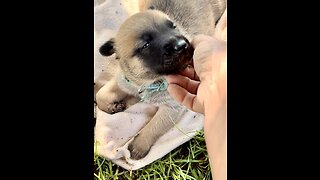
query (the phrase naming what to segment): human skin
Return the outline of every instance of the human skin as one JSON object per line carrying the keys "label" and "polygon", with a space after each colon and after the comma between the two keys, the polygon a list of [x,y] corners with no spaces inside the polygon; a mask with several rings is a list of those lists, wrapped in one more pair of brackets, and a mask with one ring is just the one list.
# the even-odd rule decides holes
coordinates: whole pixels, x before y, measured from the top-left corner
{"label": "human skin", "polygon": [[206,144],[209,156],[212,173],[215,180],[226,180],[226,158],[227,132],[226,125],[227,121],[226,114],[226,97],[227,93],[226,80],[226,65],[227,61],[226,54],[227,53],[226,42],[214,38],[210,36],[202,35],[198,35],[193,39],[191,43],[195,50],[193,57],[193,66],[188,67],[178,75],[168,75],[166,78],[169,84],[168,91],[174,99],[193,111],[201,113],[205,115],[204,126],[204,131]]}

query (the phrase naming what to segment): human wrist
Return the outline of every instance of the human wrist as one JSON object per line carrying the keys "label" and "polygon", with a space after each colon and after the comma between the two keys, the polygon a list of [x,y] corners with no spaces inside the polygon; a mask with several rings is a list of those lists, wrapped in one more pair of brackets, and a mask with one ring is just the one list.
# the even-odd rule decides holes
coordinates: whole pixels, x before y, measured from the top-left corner
{"label": "human wrist", "polygon": [[210,166],[214,168],[213,173],[213,177],[216,179],[222,179],[224,180],[226,177],[226,160],[227,132],[226,107],[226,101],[219,106],[219,108],[216,113],[212,113],[212,111],[208,111],[205,115],[204,128],[204,134],[207,148],[210,160]]}

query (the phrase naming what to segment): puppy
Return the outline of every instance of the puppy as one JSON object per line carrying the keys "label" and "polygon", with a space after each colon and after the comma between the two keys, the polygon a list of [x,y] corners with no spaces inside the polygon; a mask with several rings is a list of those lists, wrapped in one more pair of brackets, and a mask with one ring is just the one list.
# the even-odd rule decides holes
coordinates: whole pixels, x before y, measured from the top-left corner
{"label": "puppy", "polygon": [[140,7],[144,10],[127,18],[120,27],[115,37],[106,42],[100,49],[100,53],[105,56],[109,56],[115,53],[118,66],[110,67],[116,74],[111,80],[97,92],[96,97],[97,104],[100,109],[110,114],[122,111],[134,104],[141,101],[158,106],[158,111],[145,127],[144,127],[128,146],[132,159],[138,160],[146,156],[150,149],[157,139],[173,127],[176,122],[182,117],[185,112],[189,110],[179,104],[166,92],[167,84],[163,76],[170,74],[177,74],[191,64],[194,49],[189,43],[195,35],[202,34],[213,35],[215,24],[222,14],[227,3],[223,0],[200,0],[196,1],[184,0],[146,0],[141,2]]}

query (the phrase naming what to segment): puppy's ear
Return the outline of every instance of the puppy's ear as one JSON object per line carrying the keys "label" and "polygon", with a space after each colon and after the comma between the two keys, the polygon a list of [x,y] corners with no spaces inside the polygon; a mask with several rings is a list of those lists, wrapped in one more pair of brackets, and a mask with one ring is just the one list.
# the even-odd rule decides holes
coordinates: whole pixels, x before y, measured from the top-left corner
{"label": "puppy's ear", "polygon": [[114,38],[111,38],[111,39],[102,45],[99,49],[100,54],[104,56],[109,56],[113,54],[114,52],[115,54],[115,47]]}

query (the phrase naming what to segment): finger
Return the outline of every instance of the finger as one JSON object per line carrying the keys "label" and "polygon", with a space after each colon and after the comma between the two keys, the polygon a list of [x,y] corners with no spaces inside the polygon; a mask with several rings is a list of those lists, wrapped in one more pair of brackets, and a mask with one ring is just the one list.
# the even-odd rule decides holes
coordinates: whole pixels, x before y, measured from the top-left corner
{"label": "finger", "polygon": [[209,41],[207,40],[213,39],[213,37],[201,34],[200,35],[196,35],[191,42],[191,44],[195,49],[201,42],[205,41]]}
{"label": "finger", "polygon": [[200,83],[199,81],[195,81],[190,79],[187,77],[180,75],[168,75],[167,77],[166,75],[167,82],[170,84],[176,84],[185,89],[189,92],[196,95],[198,87]]}
{"label": "finger", "polygon": [[199,78],[194,69],[195,68],[191,66],[187,66],[180,74],[184,76],[186,76],[191,79],[194,80],[200,81],[199,80]]}
{"label": "finger", "polygon": [[203,109],[201,105],[197,99],[196,95],[190,93],[185,89],[176,84],[169,84],[168,89],[169,94],[178,102],[189,109],[190,109],[193,111],[203,113]]}

